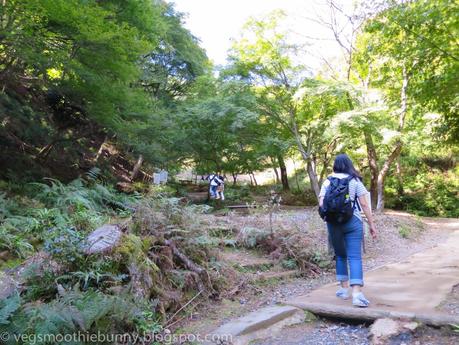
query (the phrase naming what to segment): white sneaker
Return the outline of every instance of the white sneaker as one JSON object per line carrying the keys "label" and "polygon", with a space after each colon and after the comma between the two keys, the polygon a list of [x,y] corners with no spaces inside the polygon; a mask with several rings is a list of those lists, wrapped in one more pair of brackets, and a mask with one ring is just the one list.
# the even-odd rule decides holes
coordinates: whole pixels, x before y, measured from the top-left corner
{"label": "white sneaker", "polygon": [[336,291],[336,295],[337,297],[342,299],[345,300],[349,299],[350,295],[349,294],[349,290],[350,289],[341,287],[341,288]]}
{"label": "white sneaker", "polygon": [[362,292],[361,292],[354,294],[353,292],[353,297],[352,302],[353,306],[364,308],[369,306],[370,302],[370,301],[366,299]]}

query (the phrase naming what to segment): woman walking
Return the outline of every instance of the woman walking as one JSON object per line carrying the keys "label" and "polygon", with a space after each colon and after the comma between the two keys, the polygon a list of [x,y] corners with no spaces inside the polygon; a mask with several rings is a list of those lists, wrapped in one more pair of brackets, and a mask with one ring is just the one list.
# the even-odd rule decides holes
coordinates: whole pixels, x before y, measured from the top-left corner
{"label": "woman walking", "polygon": [[362,291],[363,284],[362,255],[363,225],[360,210],[364,212],[368,221],[372,237],[376,239],[376,231],[370,207],[366,198],[367,190],[362,182],[362,178],[354,167],[350,158],[345,154],[340,154],[335,159],[333,167],[333,174],[323,183],[319,197],[319,213],[327,223],[328,233],[332,243],[336,258],[336,277],[341,286],[336,293],[337,298],[346,299],[350,298],[349,285],[352,291],[352,305],[359,307],[367,307],[370,303],[365,297]]}

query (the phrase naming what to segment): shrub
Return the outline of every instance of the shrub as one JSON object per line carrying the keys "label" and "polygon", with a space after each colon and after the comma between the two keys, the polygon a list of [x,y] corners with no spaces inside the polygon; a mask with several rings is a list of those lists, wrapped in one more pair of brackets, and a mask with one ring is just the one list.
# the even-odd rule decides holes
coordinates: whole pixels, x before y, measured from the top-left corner
{"label": "shrub", "polygon": [[243,246],[247,248],[253,248],[257,246],[262,242],[267,239],[270,235],[270,232],[265,230],[252,227],[243,227],[238,235],[238,242]]}
{"label": "shrub", "polygon": [[406,239],[410,236],[411,232],[410,228],[405,225],[401,225],[399,228],[399,234],[401,237]]}
{"label": "shrub", "polygon": [[414,179],[406,179],[405,195],[399,195],[394,187],[389,186],[386,190],[388,196],[386,206],[389,208],[402,209],[415,214],[423,216],[459,217],[459,196],[457,191],[459,190],[459,180],[453,171],[443,173],[433,172],[422,172],[416,175]]}

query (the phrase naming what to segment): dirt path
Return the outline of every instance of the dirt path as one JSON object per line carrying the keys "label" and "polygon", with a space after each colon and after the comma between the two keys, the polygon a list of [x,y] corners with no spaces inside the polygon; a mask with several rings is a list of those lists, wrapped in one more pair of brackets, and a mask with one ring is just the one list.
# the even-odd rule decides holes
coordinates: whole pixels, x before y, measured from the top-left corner
{"label": "dirt path", "polygon": [[[366,269],[373,269],[377,267],[386,266],[367,274],[366,279],[368,297],[372,299],[373,306],[379,308],[392,308],[408,300],[408,310],[424,310],[425,295],[429,295],[427,306],[432,312],[439,312],[436,308],[442,299],[446,299],[453,285],[459,283],[459,266],[456,259],[459,252],[459,219],[445,219],[419,218],[405,213],[389,212],[376,218],[377,224],[382,231],[379,242],[367,241]],[[334,284],[321,286],[334,280],[331,272],[315,280],[300,278],[291,279],[245,291],[235,300],[212,306],[201,317],[198,313],[196,319],[191,321],[185,329],[192,332],[204,333],[239,316],[267,305],[272,305],[286,300],[298,302],[305,298],[331,296],[329,303],[336,303]],[[348,325],[327,321],[318,321],[289,328],[282,330],[282,336],[256,342],[256,344],[359,344],[368,344],[368,325]],[[312,232],[318,231],[318,243],[325,244],[321,222],[315,222],[314,213],[295,210],[278,214],[277,221],[283,226],[296,227],[300,224],[307,224],[306,231]],[[459,339],[428,328],[417,332],[418,336],[392,343],[393,344],[455,344]],[[263,217],[256,215],[253,219],[247,216],[240,220],[246,225],[256,225],[263,222]],[[446,311],[452,313],[459,310],[455,303],[448,303]],[[232,216],[225,220],[235,225],[239,220],[238,216]],[[402,236],[401,229],[410,228],[409,236]],[[347,343],[342,340],[346,335],[355,340]],[[381,284],[379,277],[388,284]],[[398,272],[398,276],[394,276],[394,272]],[[434,280],[432,272],[436,272]],[[391,293],[395,290],[401,293]],[[438,284],[437,279],[443,280]],[[432,292],[435,296],[430,298]]]}
{"label": "dirt path", "polygon": [[[432,230],[447,230],[452,231],[445,242],[441,243],[434,247],[414,254],[401,262],[387,265],[373,270],[366,274],[366,293],[372,304],[371,309],[380,309],[403,313],[409,312],[427,315],[457,314],[457,305],[452,301],[448,301],[453,295],[457,298],[457,292],[455,287],[459,282],[459,219],[438,219],[426,218],[422,221]],[[270,339],[254,342],[254,344],[261,345],[325,344],[329,345],[340,344],[370,344],[368,328],[364,325],[352,325],[342,324],[326,321],[319,321],[314,323],[297,325],[283,330],[281,334]],[[414,333],[406,332],[395,338],[387,340],[387,344],[397,345],[446,344],[459,344],[459,337],[427,327],[423,327]],[[317,289],[306,295],[291,299],[286,303],[306,308],[309,303],[317,303],[335,306],[348,306],[351,302],[338,300],[334,295],[336,284],[328,284]]]}
{"label": "dirt path", "polygon": [[[455,219],[443,220],[436,220],[428,219],[424,221],[432,228],[447,228],[454,231],[449,237],[447,241],[435,247],[410,256],[409,258],[400,262],[383,266],[365,274],[365,294],[372,303],[372,309],[403,312],[428,313],[438,313],[437,308],[452,290],[455,285],[459,283],[459,264],[458,260],[459,254],[459,220]],[[341,306],[349,306],[349,301],[337,300],[334,294],[337,284],[329,284],[318,289],[307,295],[290,300],[288,304],[300,306],[310,303],[318,303]]]}

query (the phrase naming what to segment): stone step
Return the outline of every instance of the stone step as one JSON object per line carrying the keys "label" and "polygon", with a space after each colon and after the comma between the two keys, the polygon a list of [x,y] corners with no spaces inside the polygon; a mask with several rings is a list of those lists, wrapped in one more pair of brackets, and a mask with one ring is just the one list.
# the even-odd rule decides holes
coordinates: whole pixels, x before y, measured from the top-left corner
{"label": "stone step", "polygon": [[301,309],[290,306],[270,306],[253,312],[247,315],[231,321],[223,325],[211,333],[212,341],[205,344],[210,344],[245,345],[256,339],[263,339],[268,338],[274,334],[279,332],[283,327],[299,323],[304,322],[305,318],[305,314]]}
{"label": "stone step", "polygon": [[249,250],[234,250],[230,251],[223,251],[220,255],[223,261],[225,261],[234,266],[239,267],[245,269],[256,270],[258,267],[262,271],[273,266],[274,262],[268,258],[259,255]]}
{"label": "stone step", "polygon": [[256,270],[263,271],[261,272],[266,271],[273,266],[274,266],[274,262],[268,259],[260,258],[261,259],[254,260],[251,262],[241,262],[240,264],[236,264],[236,266],[240,267],[247,270],[258,271]]}
{"label": "stone step", "polygon": [[289,270],[287,271],[270,271],[257,273],[252,275],[251,280],[254,281],[265,281],[275,279],[285,279],[294,277],[298,275],[300,271],[294,270]]}

